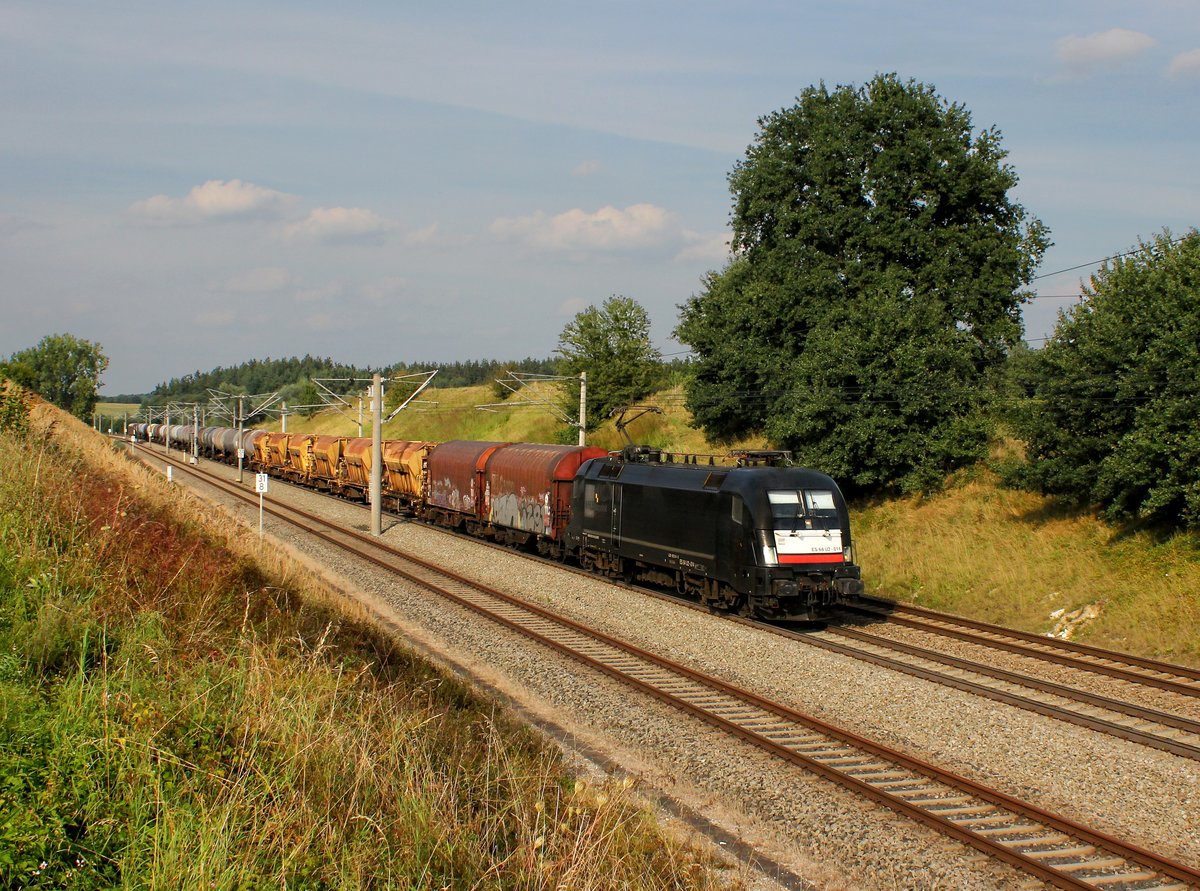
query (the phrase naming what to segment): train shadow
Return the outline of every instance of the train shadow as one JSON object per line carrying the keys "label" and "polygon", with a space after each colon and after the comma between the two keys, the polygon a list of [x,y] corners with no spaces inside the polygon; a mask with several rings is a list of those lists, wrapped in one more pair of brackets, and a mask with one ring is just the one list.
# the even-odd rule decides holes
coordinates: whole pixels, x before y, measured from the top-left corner
{"label": "train shadow", "polygon": [[890,614],[895,610],[895,605],[889,602],[871,600],[869,609],[857,608],[852,605],[842,605],[834,608],[829,615],[818,619],[802,620],[776,620],[771,623],[796,633],[814,633],[837,627],[867,627],[886,623]]}

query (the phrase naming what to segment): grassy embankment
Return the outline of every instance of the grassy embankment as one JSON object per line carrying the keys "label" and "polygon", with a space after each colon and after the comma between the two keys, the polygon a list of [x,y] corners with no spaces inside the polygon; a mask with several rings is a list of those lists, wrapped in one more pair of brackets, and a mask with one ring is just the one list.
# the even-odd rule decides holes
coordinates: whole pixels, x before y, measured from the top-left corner
{"label": "grassy embankment", "polygon": [[[490,387],[477,386],[464,388],[430,389],[421,395],[422,403],[414,403],[384,425],[383,434],[386,438],[440,441],[450,439],[540,442],[557,442],[563,431],[563,424],[543,406],[506,404],[494,410],[480,410],[478,406],[498,402]],[[690,426],[691,416],[684,406],[682,387],[676,387],[646,401],[663,407],[662,414],[644,414],[629,426],[629,435],[635,443],[695,453],[714,451],[725,452],[729,447],[711,448],[701,432]],[[289,417],[289,430],[341,435],[357,435],[357,412],[356,408],[343,414],[327,410],[311,418],[296,416]],[[612,420],[606,420],[588,438],[588,443],[611,449],[619,448],[625,443]],[[765,448],[765,441],[759,437],[736,444],[746,448]],[[370,412],[364,412],[364,435],[370,436]],[[545,389],[540,395],[550,399],[554,392]],[[278,429],[280,423],[276,420],[267,428]],[[515,402],[522,397],[512,396],[509,401]],[[576,442],[573,432],[568,441]]]}
{"label": "grassy embankment", "polygon": [[1194,534],[1161,535],[1152,530],[1118,529],[1099,521],[1091,512],[1062,507],[1053,499],[1005,488],[985,465],[953,477],[941,494],[861,505],[853,513],[857,546],[869,592],[1037,632],[1052,632],[1076,622],[1072,638],[1095,645],[1200,666],[1200,539]]}
{"label": "grassy embankment", "polygon": [[574,781],[551,750],[495,707],[393,642],[283,555],[259,558],[209,509],[107,448],[85,426],[39,406],[29,436],[0,431],[0,677],[0,888],[611,888],[714,888],[720,880],[695,853],[665,839],[622,786],[595,788]]}
{"label": "grassy embankment", "polygon": [[136,414],[140,408],[140,404],[133,403],[99,402],[95,408],[95,414],[103,419],[105,431],[111,425],[116,433],[126,419]]}

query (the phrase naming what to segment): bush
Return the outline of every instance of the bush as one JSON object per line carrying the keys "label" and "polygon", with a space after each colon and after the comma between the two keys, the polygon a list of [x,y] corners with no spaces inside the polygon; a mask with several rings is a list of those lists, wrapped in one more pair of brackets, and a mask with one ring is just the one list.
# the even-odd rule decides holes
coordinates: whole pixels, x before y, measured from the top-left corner
{"label": "bush", "polygon": [[1108,520],[1138,520],[1178,527],[1200,527],[1200,408],[1195,397],[1200,385],[1200,232],[1174,239],[1165,231],[1132,255],[1111,261],[1093,276],[1080,304],[1062,315],[1051,339],[1040,353],[1024,359],[1018,372],[1029,396],[1020,412],[1019,431],[1028,443],[1027,462],[1015,475],[1016,480],[1038,492],[1059,495],[1079,504],[1099,505]]}

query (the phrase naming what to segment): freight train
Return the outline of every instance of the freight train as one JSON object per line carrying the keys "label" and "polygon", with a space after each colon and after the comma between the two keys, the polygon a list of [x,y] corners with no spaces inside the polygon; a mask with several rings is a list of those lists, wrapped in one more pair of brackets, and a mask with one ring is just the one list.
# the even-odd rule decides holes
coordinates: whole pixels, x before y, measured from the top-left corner
{"label": "freight train", "polygon": [[[746,452],[732,456],[730,466],[635,445],[615,452],[593,447],[457,440],[438,442],[386,440],[382,448],[381,508],[577,564],[605,576],[672,588],[715,609],[770,619],[810,620],[827,616],[837,604],[855,601],[865,590],[854,555],[847,505],[835,481],[819,471],[789,465],[785,452]],[[136,438],[199,451],[203,456],[236,464],[240,448],[249,469],[363,502],[369,499],[372,453],[371,439],[221,428],[138,424],[130,429]]]}

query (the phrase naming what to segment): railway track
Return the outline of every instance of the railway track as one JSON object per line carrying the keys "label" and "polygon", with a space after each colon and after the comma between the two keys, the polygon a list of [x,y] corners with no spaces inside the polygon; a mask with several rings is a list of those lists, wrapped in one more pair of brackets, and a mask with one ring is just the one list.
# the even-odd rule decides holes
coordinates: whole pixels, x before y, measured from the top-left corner
{"label": "railway track", "polygon": [[868,599],[865,605],[846,607],[846,612],[1048,662],[1111,677],[1134,684],[1158,688],[1185,697],[1200,698],[1200,670],[1007,628],[908,605]]}
{"label": "railway track", "polygon": [[[314,514],[274,502],[266,509],[271,515],[427,589],[463,607],[699,719],[782,760],[826,778],[1060,888],[1120,889],[1124,891],[1165,891],[1169,889],[1200,888],[1200,871],[1057,815],[718,679],[395,549],[374,538],[332,524]],[[247,490],[178,461],[174,466],[251,505],[257,500]]]}
{"label": "railway track", "polygon": [[825,634],[853,642],[849,645],[817,635],[806,635],[802,638],[809,644],[873,663],[877,665],[1103,733],[1194,760],[1200,760],[1200,723],[1187,717],[1088,692],[1074,687],[1056,683],[846,628],[828,628]]}

